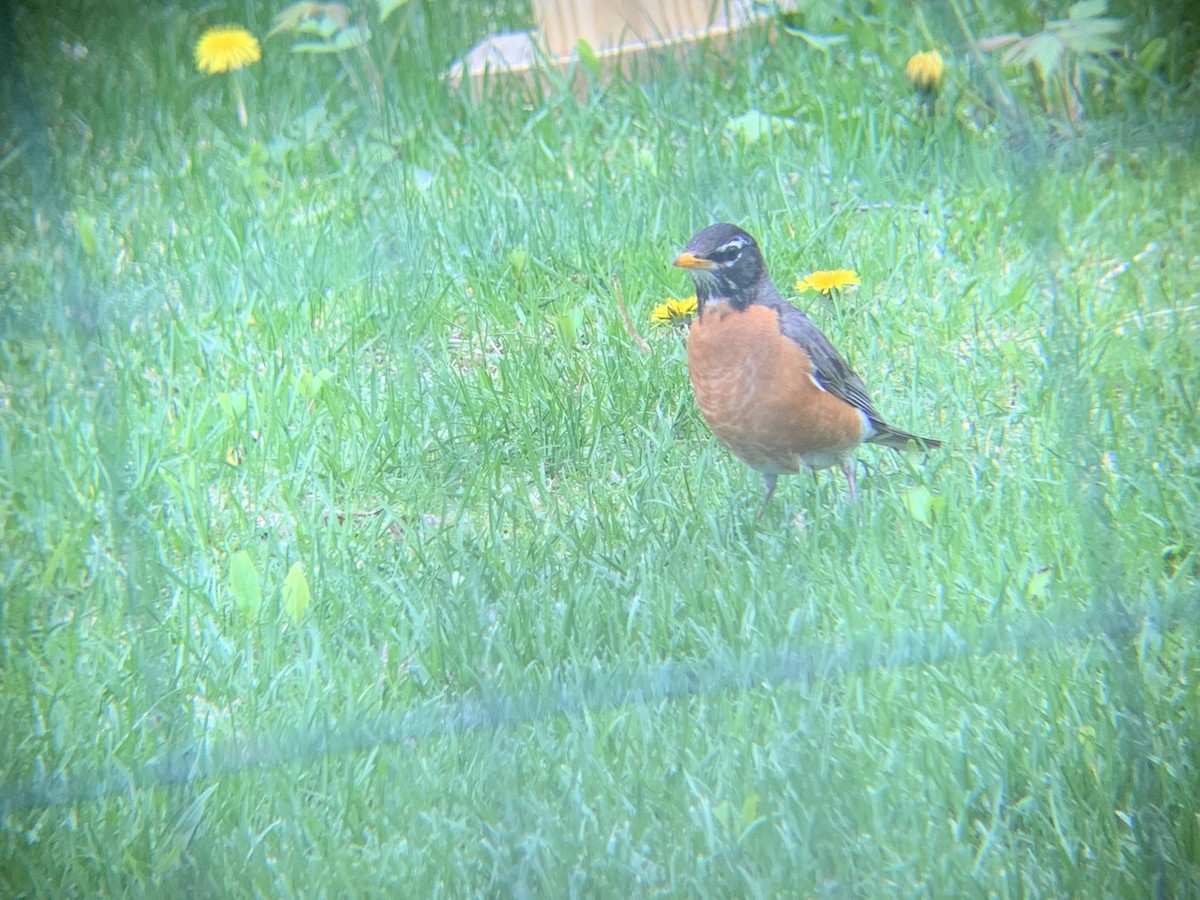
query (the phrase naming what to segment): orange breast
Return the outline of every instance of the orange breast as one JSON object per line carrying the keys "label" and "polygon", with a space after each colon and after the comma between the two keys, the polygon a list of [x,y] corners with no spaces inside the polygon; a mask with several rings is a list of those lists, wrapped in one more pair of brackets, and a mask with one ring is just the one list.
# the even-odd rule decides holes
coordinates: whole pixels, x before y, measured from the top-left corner
{"label": "orange breast", "polygon": [[777,313],[767,307],[754,304],[739,312],[725,303],[710,303],[692,324],[687,343],[689,375],[699,407],[713,432],[724,445],[750,466],[762,472],[779,474],[796,473],[801,467],[820,468],[836,464],[861,442],[866,424],[863,415],[856,408],[819,387],[813,378],[810,357],[800,346],[779,333]]}

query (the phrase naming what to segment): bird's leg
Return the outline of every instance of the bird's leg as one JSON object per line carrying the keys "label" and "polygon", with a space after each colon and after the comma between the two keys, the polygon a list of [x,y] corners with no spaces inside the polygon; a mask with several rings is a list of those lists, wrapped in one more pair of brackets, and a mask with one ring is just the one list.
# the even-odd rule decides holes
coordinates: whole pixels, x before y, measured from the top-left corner
{"label": "bird's leg", "polygon": [[769,473],[763,473],[763,478],[766,491],[762,507],[757,518],[760,520],[767,507],[776,487],[778,475]]}
{"label": "bird's leg", "polygon": [[849,456],[845,456],[840,460],[839,465],[847,479],[852,503],[857,500],[856,480],[855,471],[855,460]]}

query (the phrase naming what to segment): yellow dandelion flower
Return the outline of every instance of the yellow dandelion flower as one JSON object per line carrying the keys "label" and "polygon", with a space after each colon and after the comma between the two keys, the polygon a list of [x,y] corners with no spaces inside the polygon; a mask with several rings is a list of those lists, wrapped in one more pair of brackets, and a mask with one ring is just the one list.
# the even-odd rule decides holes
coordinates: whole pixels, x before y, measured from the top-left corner
{"label": "yellow dandelion flower", "polygon": [[686,323],[697,312],[697,300],[694,295],[684,299],[669,299],[665,302],[655,307],[650,316],[652,323],[659,326],[667,327],[672,326],[679,327]]}
{"label": "yellow dandelion flower", "polygon": [[799,291],[813,290],[825,294],[845,287],[861,284],[856,270],[846,269],[837,270],[824,270],[813,272],[796,282],[795,288]]}
{"label": "yellow dandelion flower", "polygon": [[222,26],[207,29],[195,46],[195,59],[198,69],[202,72],[213,74],[236,70],[260,60],[261,50],[259,42],[250,32],[239,26]]}
{"label": "yellow dandelion flower", "polygon": [[943,59],[937,50],[916,53],[908,60],[905,70],[908,80],[919,90],[925,92],[935,92],[940,85],[945,66]]}

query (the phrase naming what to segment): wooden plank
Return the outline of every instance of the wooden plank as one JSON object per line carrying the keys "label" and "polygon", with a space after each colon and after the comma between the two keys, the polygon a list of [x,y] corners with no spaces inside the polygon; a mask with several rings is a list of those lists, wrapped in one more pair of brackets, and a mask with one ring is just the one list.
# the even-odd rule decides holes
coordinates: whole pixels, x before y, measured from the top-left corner
{"label": "wooden plank", "polygon": [[[768,18],[756,10],[751,0],[532,0],[541,30],[494,35],[477,45],[447,73],[452,84],[467,86],[473,96],[479,96],[485,83],[513,87],[524,83],[539,91],[545,84],[539,73],[543,67],[561,72],[577,61],[576,49],[581,38],[587,41],[595,51],[606,77],[618,73],[631,78],[653,67],[662,56],[703,40],[723,41],[738,30]],[[578,73],[572,86],[580,89],[587,79]]]}
{"label": "wooden plank", "polygon": [[678,39],[695,39],[715,28],[723,32],[754,18],[752,0],[532,0],[541,43],[552,57],[565,56],[574,52],[579,40],[584,38],[597,52],[622,47],[648,46],[673,42]]}

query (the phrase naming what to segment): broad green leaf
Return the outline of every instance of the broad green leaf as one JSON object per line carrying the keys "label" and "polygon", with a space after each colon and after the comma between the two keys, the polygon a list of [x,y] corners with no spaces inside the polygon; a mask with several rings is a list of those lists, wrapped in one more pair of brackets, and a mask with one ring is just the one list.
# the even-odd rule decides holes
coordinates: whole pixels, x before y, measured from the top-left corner
{"label": "broad green leaf", "polygon": [[1167,40],[1162,37],[1156,37],[1147,43],[1136,55],[1137,62],[1149,72],[1159,68],[1166,56],[1168,48]]}
{"label": "broad green leaf", "polygon": [[578,309],[574,309],[553,318],[553,324],[561,340],[568,346],[576,344],[580,325],[582,321],[582,311]]}
{"label": "broad green leaf", "polygon": [[285,7],[276,17],[272,27],[267,36],[272,37],[284,31],[299,32],[311,28],[312,23],[318,23],[319,33],[331,34],[348,24],[351,10],[342,3],[330,3],[298,2]]}
{"label": "broad green leaf", "polygon": [[752,109],[746,113],[740,116],[730,118],[726,125],[726,131],[746,143],[755,143],[769,137],[776,132],[784,131],[796,124],[794,120],[776,116],[767,115],[756,109]]}
{"label": "broad green leaf", "polygon": [[241,164],[246,167],[253,168],[266,166],[271,160],[271,156],[269,148],[264,144],[258,141],[251,142],[251,144],[246,155],[243,159]]}
{"label": "broad green leaf", "polygon": [[298,34],[316,36],[327,40],[337,33],[343,25],[327,17],[305,20],[293,30]]}
{"label": "broad green leaf", "polygon": [[314,373],[306,366],[296,378],[296,383],[301,392],[307,399],[312,400],[316,398],[325,384],[334,377],[334,373],[327,368]]}
{"label": "broad green leaf", "polygon": [[97,250],[95,231],[95,219],[82,208],[77,208],[75,218],[77,231],[82,248],[88,257],[95,257]]}
{"label": "broad green leaf", "polygon": [[941,513],[947,503],[944,496],[932,493],[926,486],[922,485],[906,491],[902,496],[902,500],[913,519],[923,524],[928,524]]}
{"label": "broad green leaf", "polygon": [[230,561],[229,578],[229,588],[239,608],[248,615],[256,615],[261,606],[262,596],[259,577],[249,552],[245,550],[239,550],[232,554]]}
{"label": "broad green leaf", "polygon": [[1047,589],[1052,581],[1053,573],[1051,567],[1047,566],[1039,570],[1032,575],[1026,589],[1026,597],[1030,599],[1044,596]]}
{"label": "broad green leaf", "polygon": [[1069,18],[1073,20],[1091,19],[1104,14],[1107,9],[1107,0],[1081,0],[1070,7],[1068,13]]}
{"label": "broad green leaf", "polygon": [[658,175],[657,160],[649,148],[643,147],[638,147],[634,156],[635,163],[638,168],[648,172],[652,175]]}
{"label": "broad green leaf", "polygon": [[371,33],[367,26],[352,26],[340,30],[335,34],[332,40],[322,42],[308,41],[300,41],[293,44],[291,50],[296,53],[324,54],[335,53],[361,46],[369,40]]}
{"label": "broad green leaf", "polygon": [[740,833],[739,824],[739,813],[729,800],[722,800],[713,805],[712,810],[713,818],[728,832],[735,835]]}
{"label": "broad green leaf", "polygon": [[66,556],[73,546],[72,536],[68,534],[60,540],[39,581],[42,590],[47,590],[53,582]]}
{"label": "broad green leaf", "polygon": [[750,828],[760,817],[760,795],[757,793],[750,793],[744,800],[741,811],[741,823],[743,832]]}
{"label": "broad green leaf", "polygon": [[327,383],[335,377],[333,372],[326,368],[321,368],[313,377],[313,395],[319,394],[323,387]]}
{"label": "broad green leaf", "polygon": [[407,4],[410,0],[377,0],[380,21],[385,21],[394,11]]}
{"label": "broad green leaf", "polygon": [[230,422],[235,425],[240,422],[247,410],[247,395],[243,392],[232,393],[226,392],[220,392],[217,396],[218,404]]}
{"label": "broad green leaf", "polygon": [[790,33],[803,30],[806,23],[806,17],[803,9],[795,10],[779,10],[779,24],[785,33]]}
{"label": "broad green leaf", "polygon": [[303,566],[298,560],[290,568],[283,582],[283,601],[285,613],[295,622],[299,622],[310,602],[311,594]]}
{"label": "broad green leaf", "polygon": [[268,39],[282,32],[295,29],[309,14],[309,8],[312,4],[304,2],[298,2],[284,7],[276,16],[272,27],[267,35]]}
{"label": "broad green leaf", "polygon": [[509,251],[507,258],[513,274],[515,278],[520,279],[527,266],[529,259],[529,255],[528,251],[521,247],[516,247]]}
{"label": "broad green leaf", "polygon": [[1063,31],[1068,34],[1075,35],[1098,35],[1111,34],[1119,31],[1123,24],[1120,20],[1109,18],[1101,18],[1069,23]]}
{"label": "broad green leaf", "polygon": [[1119,29],[1120,23],[1115,20],[1105,19],[1084,22],[1063,31],[1062,39],[1067,46],[1076,53],[1102,55],[1110,53],[1117,48],[1117,43],[1107,36]]}
{"label": "broad green leaf", "polygon": [[593,78],[600,78],[602,74],[602,66],[599,58],[596,52],[590,43],[585,38],[580,37],[576,45],[576,52],[580,62]]}
{"label": "broad green leaf", "polygon": [[1062,42],[1054,36],[1046,34],[1040,34],[1031,39],[1030,54],[1031,59],[1038,65],[1045,77],[1049,78],[1057,68],[1063,56],[1065,48]]}
{"label": "broad green leaf", "polygon": [[334,46],[338,50],[352,49],[366,44],[372,35],[370,29],[365,24],[347,27],[338,32],[333,42]]}
{"label": "broad green leaf", "polygon": [[1049,32],[1041,32],[1017,43],[1001,58],[1005,64],[1024,65],[1035,63],[1045,77],[1049,78],[1057,68],[1065,49],[1064,45],[1057,35]]}
{"label": "broad green leaf", "polygon": [[800,29],[793,29],[785,26],[784,31],[793,36],[799,37],[815,49],[827,53],[831,48],[848,40],[848,36],[841,34],[817,34]]}

